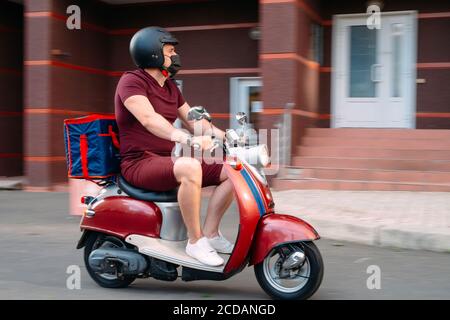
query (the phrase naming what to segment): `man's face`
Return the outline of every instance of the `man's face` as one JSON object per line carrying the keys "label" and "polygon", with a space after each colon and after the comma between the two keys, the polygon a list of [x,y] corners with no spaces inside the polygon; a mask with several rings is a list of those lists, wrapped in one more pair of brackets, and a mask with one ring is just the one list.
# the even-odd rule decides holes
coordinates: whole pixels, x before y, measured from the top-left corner
{"label": "man's face", "polygon": [[177,54],[175,51],[175,46],[171,44],[165,44],[163,47],[164,61],[164,65],[167,69],[171,64],[171,61],[170,57]]}

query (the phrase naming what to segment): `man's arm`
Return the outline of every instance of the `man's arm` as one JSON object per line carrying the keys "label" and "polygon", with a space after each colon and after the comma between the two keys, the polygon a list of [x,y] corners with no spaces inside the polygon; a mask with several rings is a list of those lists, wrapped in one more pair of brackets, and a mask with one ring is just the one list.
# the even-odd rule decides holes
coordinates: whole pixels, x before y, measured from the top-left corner
{"label": "man's arm", "polygon": [[132,95],[123,102],[125,106],[146,129],[155,135],[163,139],[169,140],[182,143],[186,143],[188,136],[189,135],[181,130],[177,129],[162,116],[156,112],[147,97],[140,95]]}
{"label": "man's arm", "polygon": [[[191,107],[187,104],[189,103],[184,103],[178,110],[178,116],[180,120],[181,120],[190,132],[194,134],[194,124],[197,125],[198,121],[189,121],[187,117],[188,112],[190,108]],[[201,123],[201,132],[202,136],[206,131],[210,136],[212,134],[211,129],[211,125],[207,120],[203,119],[202,119],[200,123]],[[220,139],[223,140],[225,135],[224,131],[220,130],[220,129],[213,125],[212,125],[214,133],[215,136]]]}

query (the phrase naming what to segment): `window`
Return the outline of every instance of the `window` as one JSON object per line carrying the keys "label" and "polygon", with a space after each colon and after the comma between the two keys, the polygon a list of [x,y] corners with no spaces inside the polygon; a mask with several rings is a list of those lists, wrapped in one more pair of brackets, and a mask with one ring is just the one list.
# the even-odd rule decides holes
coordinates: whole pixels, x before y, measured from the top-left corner
{"label": "window", "polygon": [[323,28],[321,25],[313,23],[311,26],[310,44],[309,51],[309,59],[314,61],[322,65],[323,61]]}

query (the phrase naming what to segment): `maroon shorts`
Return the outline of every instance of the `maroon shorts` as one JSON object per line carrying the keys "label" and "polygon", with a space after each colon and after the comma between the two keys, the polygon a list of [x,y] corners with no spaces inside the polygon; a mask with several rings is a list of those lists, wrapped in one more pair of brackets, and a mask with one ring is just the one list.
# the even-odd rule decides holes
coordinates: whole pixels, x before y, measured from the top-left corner
{"label": "maroon shorts", "polygon": [[[123,160],[121,163],[121,174],[130,184],[136,187],[152,191],[165,191],[175,189],[179,184],[173,172],[174,162],[171,156],[162,156],[146,151],[141,157]],[[202,160],[201,164],[202,168],[202,187],[205,187],[220,184],[220,175],[223,165],[214,163],[212,164],[207,164]]]}

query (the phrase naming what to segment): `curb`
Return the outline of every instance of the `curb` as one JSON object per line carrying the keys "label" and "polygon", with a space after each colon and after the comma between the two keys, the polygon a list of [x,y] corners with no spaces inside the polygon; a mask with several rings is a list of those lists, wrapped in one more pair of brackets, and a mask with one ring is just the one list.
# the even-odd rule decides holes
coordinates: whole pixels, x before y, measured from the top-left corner
{"label": "curb", "polygon": [[297,214],[293,215],[310,223],[318,232],[322,238],[336,240],[352,242],[367,245],[383,247],[391,247],[405,249],[424,250],[450,253],[450,230],[443,228],[437,229],[435,228],[431,229],[408,226],[398,226],[396,227],[379,224],[377,225],[352,222],[346,222],[329,219],[320,219],[307,217],[305,218]]}

